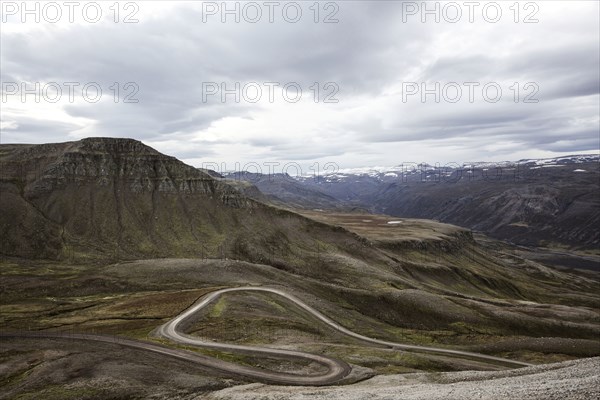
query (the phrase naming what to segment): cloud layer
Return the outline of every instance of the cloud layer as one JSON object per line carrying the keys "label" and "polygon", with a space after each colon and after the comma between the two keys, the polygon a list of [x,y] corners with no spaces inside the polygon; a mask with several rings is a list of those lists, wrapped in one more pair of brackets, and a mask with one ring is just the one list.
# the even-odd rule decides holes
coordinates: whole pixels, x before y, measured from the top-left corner
{"label": "cloud layer", "polygon": [[[428,2],[428,10],[440,9],[439,22],[418,2],[320,2],[317,13],[312,2],[280,3],[269,22],[265,3],[227,3],[230,10],[238,6],[240,21],[236,23],[234,14],[222,14],[221,2],[141,2],[134,2],[138,9],[122,9],[118,24],[105,2],[103,19],[93,25],[76,13],[74,24],[68,21],[35,23],[31,17],[23,24],[20,13],[3,8],[0,60],[3,89],[2,112],[2,142],[44,142],[73,140],[87,136],[133,137],[198,166],[208,162],[224,163],[232,169],[235,162],[298,162],[304,167],[334,161],[343,168],[371,165],[391,165],[409,161],[450,162],[502,159],[598,151],[599,144],[600,75],[599,3],[595,2],[534,2],[520,3],[518,16],[508,2],[496,2],[502,13],[497,23],[490,22],[496,8],[482,3],[473,13],[474,23],[468,22],[468,8],[461,2]],[[32,88],[56,81],[64,90],[58,102],[50,103],[43,92],[39,104],[31,94],[24,99],[7,82]],[[96,103],[85,101],[80,88],[91,82],[102,89],[102,98]],[[240,87],[239,103],[231,92],[222,102],[220,84],[231,90]],[[78,82],[72,102],[66,96],[65,82]],[[139,23],[123,23],[122,19],[133,10]],[[459,22],[452,23],[454,4],[463,14]],[[303,14],[298,22],[289,22],[298,6]],[[302,98],[296,102],[288,101],[297,94],[292,87],[301,87]],[[249,22],[257,8],[263,13],[258,23]],[[207,90],[216,88],[220,91],[211,96]],[[323,23],[327,16],[339,22]],[[338,102],[323,102],[328,95]],[[280,13],[286,7],[289,12],[287,18]],[[286,93],[281,88],[287,84],[292,84]],[[124,102],[126,96],[138,103]],[[256,86],[263,94],[257,99]]]}

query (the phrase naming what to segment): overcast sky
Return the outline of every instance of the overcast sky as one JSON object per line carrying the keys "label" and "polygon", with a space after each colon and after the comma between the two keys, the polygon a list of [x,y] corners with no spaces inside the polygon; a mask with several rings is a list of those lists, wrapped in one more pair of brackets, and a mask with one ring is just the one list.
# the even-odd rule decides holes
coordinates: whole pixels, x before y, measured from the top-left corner
{"label": "overcast sky", "polygon": [[[303,2],[274,4],[228,2],[234,14],[224,14],[221,3],[136,1],[119,3],[117,23],[113,2],[99,2],[102,18],[94,23],[96,6],[68,8],[61,2],[38,5],[40,22],[35,22],[35,2],[28,2],[34,14],[23,14],[22,3],[2,1],[0,64],[2,84],[1,143],[37,143],[67,141],[93,136],[130,137],[197,166],[219,163],[219,169],[234,169],[236,163],[296,162],[305,169],[314,164],[336,163],[341,168],[394,165],[404,162],[456,162],[504,160],[599,152],[600,16],[599,1],[549,1],[521,2],[516,8],[513,1],[482,2],[472,8],[463,2],[428,2],[429,10],[439,9],[439,16],[424,13],[422,2],[374,1]],[[40,99],[22,89],[35,91],[39,82]],[[103,90],[96,103],[94,86]],[[83,85],[88,85],[87,97],[82,95]],[[234,97],[239,82],[239,103]],[[230,90],[223,100],[222,88]],[[69,84],[75,96],[69,99]]]}

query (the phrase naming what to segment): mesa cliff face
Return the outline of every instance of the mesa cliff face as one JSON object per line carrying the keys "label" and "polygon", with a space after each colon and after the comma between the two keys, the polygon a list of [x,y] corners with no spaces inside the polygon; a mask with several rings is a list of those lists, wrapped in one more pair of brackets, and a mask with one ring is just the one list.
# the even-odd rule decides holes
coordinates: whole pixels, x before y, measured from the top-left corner
{"label": "mesa cliff face", "polygon": [[101,257],[118,258],[172,256],[215,256],[232,246],[237,233],[244,233],[240,226],[250,228],[258,223],[252,212],[266,212],[267,206],[248,198],[227,184],[172,157],[164,155],[138,141],[129,139],[89,138],[77,142],[37,145],[0,145],[1,176],[0,181],[0,203],[2,210],[0,218],[0,230],[3,239],[0,251],[3,255],[32,258],[90,258]]}
{"label": "mesa cliff face", "polygon": [[210,196],[220,196],[232,206],[244,207],[251,205],[229,187],[215,180],[207,174],[187,165],[172,157],[164,155],[138,141],[130,139],[90,138],[78,142],[29,146],[9,146],[9,154],[3,153],[3,166],[6,170],[5,177],[23,186],[25,196],[31,198],[56,190],[61,190],[71,185],[83,186],[90,183],[101,187],[117,183],[132,193],[150,193],[155,192],[193,194],[202,194]]}

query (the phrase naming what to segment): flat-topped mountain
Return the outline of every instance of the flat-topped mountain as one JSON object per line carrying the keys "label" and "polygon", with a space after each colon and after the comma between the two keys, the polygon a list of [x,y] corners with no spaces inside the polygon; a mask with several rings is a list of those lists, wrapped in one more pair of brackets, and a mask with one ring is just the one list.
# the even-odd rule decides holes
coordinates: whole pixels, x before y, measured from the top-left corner
{"label": "flat-topped mountain", "polygon": [[30,258],[72,258],[76,259],[162,257],[168,256],[193,257],[227,257],[234,253],[243,258],[257,261],[266,256],[264,252],[293,252],[288,235],[302,236],[293,246],[310,241],[310,229],[330,229],[325,226],[295,214],[274,208],[248,198],[226,183],[204,172],[131,139],[89,138],[74,142],[34,145],[0,145],[0,160],[2,175],[0,179],[1,204],[0,229],[3,238],[0,251],[3,255]]}
{"label": "flat-topped mountain", "polygon": [[102,187],[117,183],[124,186],[117,189],[124,189],[136,193],[176,193],[199,194],[218,197],[226,204],[237,207],[246,207],[251,206],[249,201],[228,186],[217,182],[208,174],[185,164],[173,157],[162,154],[139,141],[131,139],[89,138],[80,141],[54,144],[30,145],[2,145],[0,156],[3,170],[3,183],[16,183],[21,193],[29,197],[34,197],[56,190],[62,190],[74,184],[80,186],[92,184]]}

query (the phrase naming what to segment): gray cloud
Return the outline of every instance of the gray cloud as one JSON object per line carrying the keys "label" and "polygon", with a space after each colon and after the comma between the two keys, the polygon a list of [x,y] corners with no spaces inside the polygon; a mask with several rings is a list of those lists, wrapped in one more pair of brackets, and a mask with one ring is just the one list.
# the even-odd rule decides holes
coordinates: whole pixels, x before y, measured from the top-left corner
{"label": "gray cloud", "polygon": [[58,142],[74,140],[65,133],[78,129],[77,125],[65,122],[47,120],[43,120],[27,117],[20,117],[17,123],[11,124],[8,128],[2,129],[1,138],[1,143],[25,143]]}
{"label": "gray cloud", "polygon": [[[2,32],[2,81],[96,82],[105,90],[103,101],[91,105],[81,101],[58,106],[72,119],[58,122],[33,112],[15,111],[3,103],[2,121],[14,121],[18,127],[2,129],[2,141],[39,142],[69,140],[83,135],[135,137],[184,159],[249,158],[248,149],[256,149],[260,156],[278,160],[338,159],[349,167],[375,162],[379,153],[381,162],[395,158],[409,143],[423,142],[421,152],[427,155],[429,142],[456,140],[461,145],[456,154],[478,156],[481,143],[514,142],[533,151],[568,152],[597,150],[600,65],[598,4],[587,2],[556,15],[546,12],[538,25],[497,24],[422,24],[418,20],[402,23],[401,2],[356,2],[339,3],[338,24],[314,24],[309,13],[300,23],[220,23],[216,18],[202,24],[199,4],[187,1],[135,24],[105,23],[45,29],[42,34]],[[407,81],[500,83],[505,92],[501,101],[492,105],[481,101],[438,104],[400,101],[399,86]],[[221,102],[217,95],[203,101],[203,82],[254,82],[296,82],[302,86],[306,103],[291,106],[278,99],[277,104]],[[338,105],[310,104],[311,84],[333,82],[339,86]],[[514,103],[509,86],[515,83],[537,82],[539,104]],[[115,83],[135,82],[140,88],[136,105],[123,103],[123,89],[117,103],[108,88]]]}

